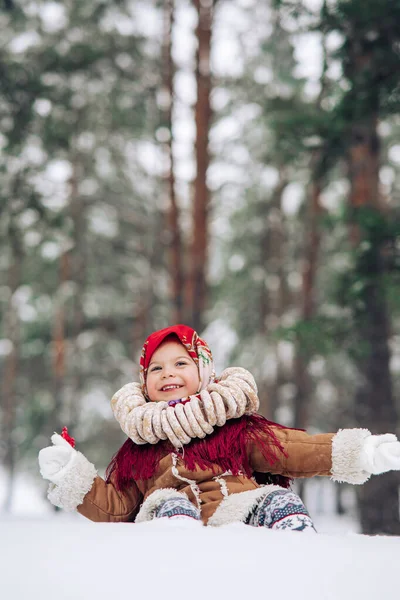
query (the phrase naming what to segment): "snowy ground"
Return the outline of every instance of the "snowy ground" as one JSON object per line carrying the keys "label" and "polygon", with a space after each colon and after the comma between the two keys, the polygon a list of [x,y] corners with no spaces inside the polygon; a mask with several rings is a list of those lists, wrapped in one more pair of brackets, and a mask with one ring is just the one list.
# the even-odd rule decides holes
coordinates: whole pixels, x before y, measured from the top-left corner
{"label": "snowy ground", "polygon": [[319,534],[291,532],[276,532],[239,524],[218,528],[202,527],[191,520],[187,523],[164,520],[141,524],[95,524],[80,518],[65,517],[49,519],[9,519],[0,523],[1,597],[10,600],[76,600],[92,598],[99,600],[138,598],[172,600],[182,596],[192,600],[259,597],[264,598],[293,596],[298,600],[395,599],[399,598],[399,578],[400,538],[368,537],[355,534]]}
{"label": "snowy ground", "polygon": [[55,513],[43,496],[46,484],[25,476],[17,482],[11,515],[0,514],[0,558],[1,572],[0,597],[9,600],[85,600],[93,597],[97,600],[175,599],[182,596],[195,600],[204,598],[238,600],[254,594],[262,598],[293,596],[297,600],[375,600],[381,597],[390,600],[399,599],[400,538],[362,536],[357,534],[358,526],[354,511],[352,487],[344,497],[347,515],[339,518],[334,513],[334,496],[332,483],[325,479],[315,479],[307,484],[305,500],[320,534],[269,531],[238,524],[216,529],[202,527],[193,522],[159,521],[142,524],[95,524],[76,514]]}

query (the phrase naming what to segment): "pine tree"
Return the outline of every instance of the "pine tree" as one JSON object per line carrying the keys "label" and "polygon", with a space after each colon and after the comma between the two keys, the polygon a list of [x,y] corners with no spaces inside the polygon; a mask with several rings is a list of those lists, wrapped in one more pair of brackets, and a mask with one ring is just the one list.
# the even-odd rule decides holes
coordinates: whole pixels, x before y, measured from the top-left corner
{"label": "pine tree", "polygon": [[[135,10],[140,10],[140,2],[123,2],[110,6],[102,1],[84,4],[71,0],[59,6],[60,14],[49,18],[41,3],[0,15],[9,40],[2,45],[0,95],[3,153],[0,167],[4,176],[1,194],[3,259],[0,269],[5,278],[15,264],[14,239],[18,246],[20,276],[8,284],[1,302],[2,336],[10,341],[18,335],[11,332],[8,306],[13,302],[19,331],[18,355],[10,353],[3,368],[19,361],[1,395],[2,428],[9,432],[2,449],[9,457],[16,430],[25,432],[13,462],[41,447],[53,430],[63,425],[82,426],[82,410],[89,425],[83,428],[82,443],[94,436],[100,419],[99,408],[120,385],[133,377],[133,365],[144,337],[168,317],[165,286],[167,275],[159,232],[165,215],[157,200],[161,175],[143,154],[157,154],[158,148],[154,138],[160,119],[155,95],[161,83],[158,67],[161,54],[158,39],[146,39],[136,27]],[[99,407],[88,411],[83,400],[96,393]],[[36,31],[27,48],[22,45],[29,31]],[[51,180],[52,173],[61,173],[62,181]],[[7,408],[13,399],[12,413]]]}
{"label": "pine tree", "polygon": [[[346,144],[346,158],[350,188],[348,203],[348,218],[353,257],[353,270],[348,275],[354,295],[347,294],[347,302],[352,311],[353,332],[358,342],[353,354],[361,377],[355,400],[355,419],[358,425],[366,427],[375,433],[391,431],[398,418],[392,387],[389,344],[390,330],[390,318],[386,296],[385,278],[389,268],[385,250],[400,233],[400,227],[393,222],[380,192],[379,171],[381,164],[380,141],[377,127],[379,120],[398,110],[399,84],[395,74],[400,66],[397,49],[400,39],[397,24],[400,14],[400,1],[379,2],[340,1],[327,17],[331,29],[340,32],[343,37],[343,43],[339,53],[343,66],[343,73],[350,86],[336,109],[336,118],[341,120]],[[359,505],[363,531],[368,534],[385,533],[399,534],[400,528],[398,505],[398,478],[395,472],[369,480],[359,491]]]}

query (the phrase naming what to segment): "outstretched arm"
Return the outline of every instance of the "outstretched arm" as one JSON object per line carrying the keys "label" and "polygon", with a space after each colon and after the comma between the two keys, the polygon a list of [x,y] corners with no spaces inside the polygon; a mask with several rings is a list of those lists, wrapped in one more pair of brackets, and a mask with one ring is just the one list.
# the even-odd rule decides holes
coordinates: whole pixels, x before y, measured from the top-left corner
{"label": "outstretched arm", "polygon": [[137,512],[143,497],[133,479],[131,485],[125,492],[118,492],[112,480],[108,484],[99,476],[93,464],[88,461],[84,455],[77,451],[64,439],[59,434],[55,434],[51,437],[53,445],[43,449],[39,454],[39,463],[42,476],[50,481],[48,496],[51,503],[67,511],[77,511],[86,517],[94,521],[108,522],[113,521],[132,521]]}
{"label": "outstretched arm", "polygon": [[[378,474],[394,469],[400,470],[400,443],[393,434],[379,435],[373,435],[366,429],[348,429],[340,430],[336,433],[310,435],[302,431],[277,428],[273,427],[274,432],[283,447],[283,452],[276,450],[277,458],[276,462],[272,464],[265,459],[263,452],[263,444],[256,444],[252,442],[249,446],[249,460],[254,471],[275,473],[291,477],[311,477],[316,475],[331,476],[333,480],[355,484],[361,484],[368,480],[371,474]],[[270,444],[269,436],[264,436],[265,444]]]}

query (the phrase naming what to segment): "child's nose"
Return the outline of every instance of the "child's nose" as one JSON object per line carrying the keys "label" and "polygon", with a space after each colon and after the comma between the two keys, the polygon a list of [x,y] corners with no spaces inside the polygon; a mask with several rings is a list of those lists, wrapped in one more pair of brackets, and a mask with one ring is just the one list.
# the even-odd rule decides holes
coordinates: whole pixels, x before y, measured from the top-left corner
{"label": "child's nose", "polygon": [[163,375],[164,378],[173,377],[174,375],[173,370],[171,369],[166,369]]}

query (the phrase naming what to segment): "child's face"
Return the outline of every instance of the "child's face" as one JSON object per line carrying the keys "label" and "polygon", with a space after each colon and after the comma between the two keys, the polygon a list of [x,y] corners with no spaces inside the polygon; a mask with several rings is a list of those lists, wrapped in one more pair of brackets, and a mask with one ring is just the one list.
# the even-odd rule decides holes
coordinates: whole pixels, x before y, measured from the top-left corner
{"label": "child's face", "polygon": [[166,341],[160,345],[154,353],[148,366],[146,385],[149,398],[153,401],[169,401],[183,398],[197,393],[200,382],[197,366],[182,344],[177,341]]}

